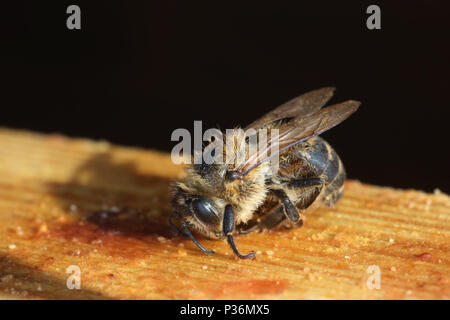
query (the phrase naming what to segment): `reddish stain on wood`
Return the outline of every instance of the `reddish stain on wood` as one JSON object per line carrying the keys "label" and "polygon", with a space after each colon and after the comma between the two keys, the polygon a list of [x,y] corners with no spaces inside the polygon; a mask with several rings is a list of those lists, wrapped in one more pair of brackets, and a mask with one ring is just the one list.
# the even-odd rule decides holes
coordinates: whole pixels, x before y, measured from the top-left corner
{"label": "reddish stain on wood", "polygon": [[414,256],[418,259],[422,261],[432,261],[433,257],[430,253],[427,252],[420,254]]}

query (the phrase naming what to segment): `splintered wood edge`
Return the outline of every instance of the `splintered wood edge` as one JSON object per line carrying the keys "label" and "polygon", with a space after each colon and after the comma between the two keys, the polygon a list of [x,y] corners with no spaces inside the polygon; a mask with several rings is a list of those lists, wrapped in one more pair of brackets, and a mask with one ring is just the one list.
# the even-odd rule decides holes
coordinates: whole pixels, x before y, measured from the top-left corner
{"label": "splintered wood edge", "polygon": [[[258,256],[255,261],[240,261],[235,258],[225,242],[198,237],[203,245],[218,252],[212,256],[203,255],[190,241],[175,237],[166,222],[169,211],[169,184],[183,175],[182,168],[173,164],[166,153],[113,145],[109,143],[0,128],[0,297],[18,299],[282,299],[448,299],[450,295],[449,284],[450,197],[437,190],[434,194],[367,185],[354,181],[347,181],[345,195],[335,208],[320,208],[308,214],[303,228],[239,236],[235,240],[243,253],[254,249]],[[83,282],[80,290],[67,289],[67,266],[80,266]]]}

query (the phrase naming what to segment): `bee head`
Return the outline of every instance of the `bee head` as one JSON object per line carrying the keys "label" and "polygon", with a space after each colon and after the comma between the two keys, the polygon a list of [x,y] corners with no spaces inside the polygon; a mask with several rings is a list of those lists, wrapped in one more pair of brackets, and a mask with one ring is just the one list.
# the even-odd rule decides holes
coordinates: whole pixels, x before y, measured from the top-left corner
{"label": "bee head", "polygon": [[191,190],[186,189],[179,185],[177,185],[174,192],[174,195],[172,199],[172,205],[176,212],[179,218],[183,220],[187,225],[208,236],[214,238],[221,237],[222,233],[223,208],[217,201],[207,196],[194,194]]}
{"label": "bee head", "polygon": [[[205,249],[195,238],[191,233],[189,229],[191,227],[212,238],[221,238],[226,237],[229,244],[232,249],[237,256],[242,259],[255,258],[253,251],[246,255],[241,255],[235,245],[232,234],[234,227],[234,214],[232,206],[218,199],[202,195],[198,195],[192,190],[182,183],[178,183],[175,188],[174,194],[172,200],[172,205],[175,210],[169,218],[169,222],[176,231],[182,235],[188,237],[204,252],[208,254],[212,254],[216,252]],[[183,231],[179,231],[172,221],[173,217],[178,217],[183,228]]]}

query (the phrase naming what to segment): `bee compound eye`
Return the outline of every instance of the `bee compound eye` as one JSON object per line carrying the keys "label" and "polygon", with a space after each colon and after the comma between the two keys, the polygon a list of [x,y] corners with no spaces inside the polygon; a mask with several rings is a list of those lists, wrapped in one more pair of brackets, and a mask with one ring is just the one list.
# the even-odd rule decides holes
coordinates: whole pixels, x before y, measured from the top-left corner
{"label": "bee compound eye", "polygon": [[215,208],[207,198],[203,197],[198,197],[200,198],[196,199],[192,202],[193,208],[198,219],[205,223],[210,224],[214,224],[218,223],[219,219],[217,212]]}

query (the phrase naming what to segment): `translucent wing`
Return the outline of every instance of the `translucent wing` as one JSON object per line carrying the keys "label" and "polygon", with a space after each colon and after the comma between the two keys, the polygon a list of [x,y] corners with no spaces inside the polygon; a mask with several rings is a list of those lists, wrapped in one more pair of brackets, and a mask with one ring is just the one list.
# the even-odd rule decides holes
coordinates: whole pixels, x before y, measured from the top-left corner
{"label": "translucent wing", "polygon": [[301,116],[306,116],[317,111],[322,107],[330,100],[334,93],[335,89],[334,87],[325,87],[301,95],[285,103],[266,114],[246,127],[245,130],[252,128],[257,130],[258,129],[268,125],[273,122],[279,120],[286,118],[293,118]]}
{"label": "translucent wing", "polygon": [[[250,155],[243,163],[239,165],[237,169],[244,175],[262,163],[279,154],[283,151],[301,142],[318,135],[342,122],[358,109],[361,102],[351,100],[337,104],[321,109],[318,107],[310,108],[308,112],[303,112],[309,108],[302,108],[302,112],[295,117],[288,121],[280,124],[277,128],[280,131],[278,137],[268,139],[266,146],[254,154]],[[289,114],[289,110],[285,110],[284,115]],[[278,151],[273,152],[274,149]]]}

